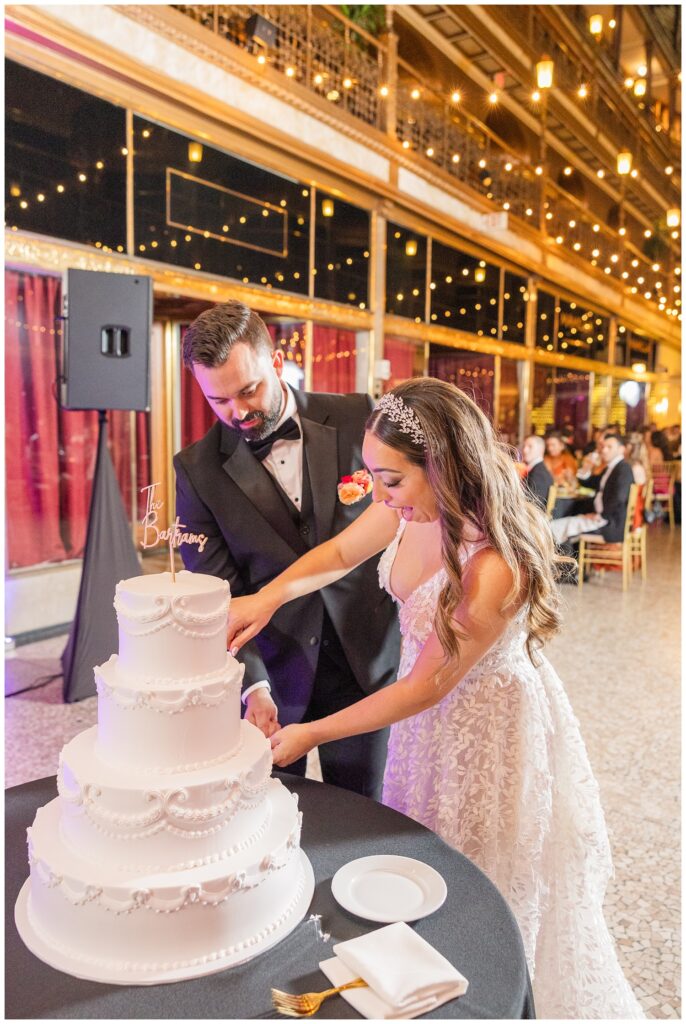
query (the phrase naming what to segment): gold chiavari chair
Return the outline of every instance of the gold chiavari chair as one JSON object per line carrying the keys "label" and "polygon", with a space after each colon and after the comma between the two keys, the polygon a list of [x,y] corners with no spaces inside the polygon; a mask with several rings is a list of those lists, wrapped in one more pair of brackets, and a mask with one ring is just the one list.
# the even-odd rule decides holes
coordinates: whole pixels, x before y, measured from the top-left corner
{"label": "gold chiavari chair", "polygon": [[626,590],[630,581],[632,569],[632,536],[635,513],[640,485],[632,484],[630,489],[625,521],[623,541],[617,543],[607,542],[600,536],[585,534],[580,536],[578,563],[578,588],[582,588],[586,569],[592,566],[602,569],[608,568],[622,568],[622,589]]}
{"label": "gold chiavari chair", "polygon": [[670,530],[674,530],[675,524],[674,501],[674,492],[677,474],[680,469],[680,463],[673,461],[652,465],[651,473],[653,488],[653,499],[666,507],[669,519]]}
{"label": "gold chiavari chair", "polygon": [[[634,528],[631,533],[632,572],[640,568],[643,583],[647,578],[647,524],[641,516],[641,523],[634,522]],[[651,477],[639,490],[643,489],[644,495],[642,510],[651,509],[653,498],[653,482]]]}
{"label": "gold chiavari chair", "polygon": [[556,485],[552,484],[549,489],[546,504],[546,513],[548,518],[552,519],[553,512],[557,499],[558,490]]}

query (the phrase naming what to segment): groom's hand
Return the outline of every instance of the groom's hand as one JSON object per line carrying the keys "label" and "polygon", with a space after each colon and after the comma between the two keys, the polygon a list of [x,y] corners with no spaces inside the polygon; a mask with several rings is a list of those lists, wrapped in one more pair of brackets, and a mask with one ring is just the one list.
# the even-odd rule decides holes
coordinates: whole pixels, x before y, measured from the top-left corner
{"label": "groom's hand", "polygon": [[261,730],[265,737],[269,739],[280,727],[278,720],[278,710],[268,690],[263,687],[251,692],[246,699],[246,710],[245,719]]}

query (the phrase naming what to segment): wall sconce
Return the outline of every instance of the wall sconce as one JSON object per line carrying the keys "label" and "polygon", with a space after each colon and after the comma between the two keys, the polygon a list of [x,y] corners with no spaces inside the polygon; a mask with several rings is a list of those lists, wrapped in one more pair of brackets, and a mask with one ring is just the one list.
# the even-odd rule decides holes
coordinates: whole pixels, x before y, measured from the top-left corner
{"label": "wall sconce", "polygon": [[621,176],[626,176],[631,172],[633,157],[631,152],[627,151],[623,151],[617,154],[617,173]]}
{"label": "wall sconce", "polygon": [[329,199],[324,199],[322,202],[322,215],[325,217],[334,217],[334,204],[333,200]]}
{"label": "wall sconce", "polygon": [[405,244],[405,254],[410,257],[414,257],[417,253],[417,241],[414,239],[408,239]]}
{"label": "wall sconce", "polygon": [[536,64],[536,79],[538,88],[543,90],[552,88],[554,73],[554,63],[552,59],[546,55],[542,57],[540,61]]}
{"label": "wall sconce", "polygon": [[633,87],[634,95],[639,98],[646,96],[647,86],[647,80],[644,78],[638,78],[635,82]]}
{"label": "wall sconce", "polygon": [[666,223],[669,228],[678,228],[680,224],[680,212],[679,208],[671,208],[667,210],[666,217]]}
{"label": "wall sconce", "polygon": [[647,372],[647,367],[645,363],[641,362],[634,362],[631,366],[632,372],[636,374],[643,374]]}
{"label": "wall sconce", "polygon": [[589,20],[589,30],[592,35],[596,37],[601,37],[603,30],[603,16],[600,14],[593,14]]}
{"label": "wall sconce", "polygon": [[475,270],[475,281],[478,283],[483,283],[486,278],[486,269],[482,267],[477,267]]}
{"label": "wall sconce", "polygon": [[200,163],[203,158],[203,145],[197,142],[189,142],[188,147],[188,160],[192,163]]}

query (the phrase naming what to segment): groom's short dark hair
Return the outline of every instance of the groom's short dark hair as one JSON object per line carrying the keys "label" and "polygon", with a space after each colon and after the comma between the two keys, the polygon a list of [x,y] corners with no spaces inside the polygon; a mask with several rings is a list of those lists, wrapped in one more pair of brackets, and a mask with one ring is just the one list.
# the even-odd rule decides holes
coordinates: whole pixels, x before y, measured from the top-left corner
{"label": "groom's short dark hair", "polygon": [[239,343],[247,344],[256,351],[261,348],[273,352],[273,344],[267,328],[261,317],[243,303],[236,301],[230,301],[213,307],[200,314],[187,329],[183,341],[183,360],[186,367],[192,370],[195,363],[210,367],[220,366],[227,360],[233,347]]}

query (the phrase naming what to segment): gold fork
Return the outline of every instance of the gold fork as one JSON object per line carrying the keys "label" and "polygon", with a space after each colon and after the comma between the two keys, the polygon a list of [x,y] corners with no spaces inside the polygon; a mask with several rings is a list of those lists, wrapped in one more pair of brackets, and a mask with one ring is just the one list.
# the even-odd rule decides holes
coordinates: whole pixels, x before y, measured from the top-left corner
{"label": "gold fork", "polygon": [[282,1014],[291,1017],[308,1017],[314,1015],[319,1009],[324,1000],[347,989],[367,987],[367,983],[360,977],[350,982],[341,986],[325,990],[321,992],[311,992],[298,995],[286,993],[274,988],[271,990],[273,1006]]}

